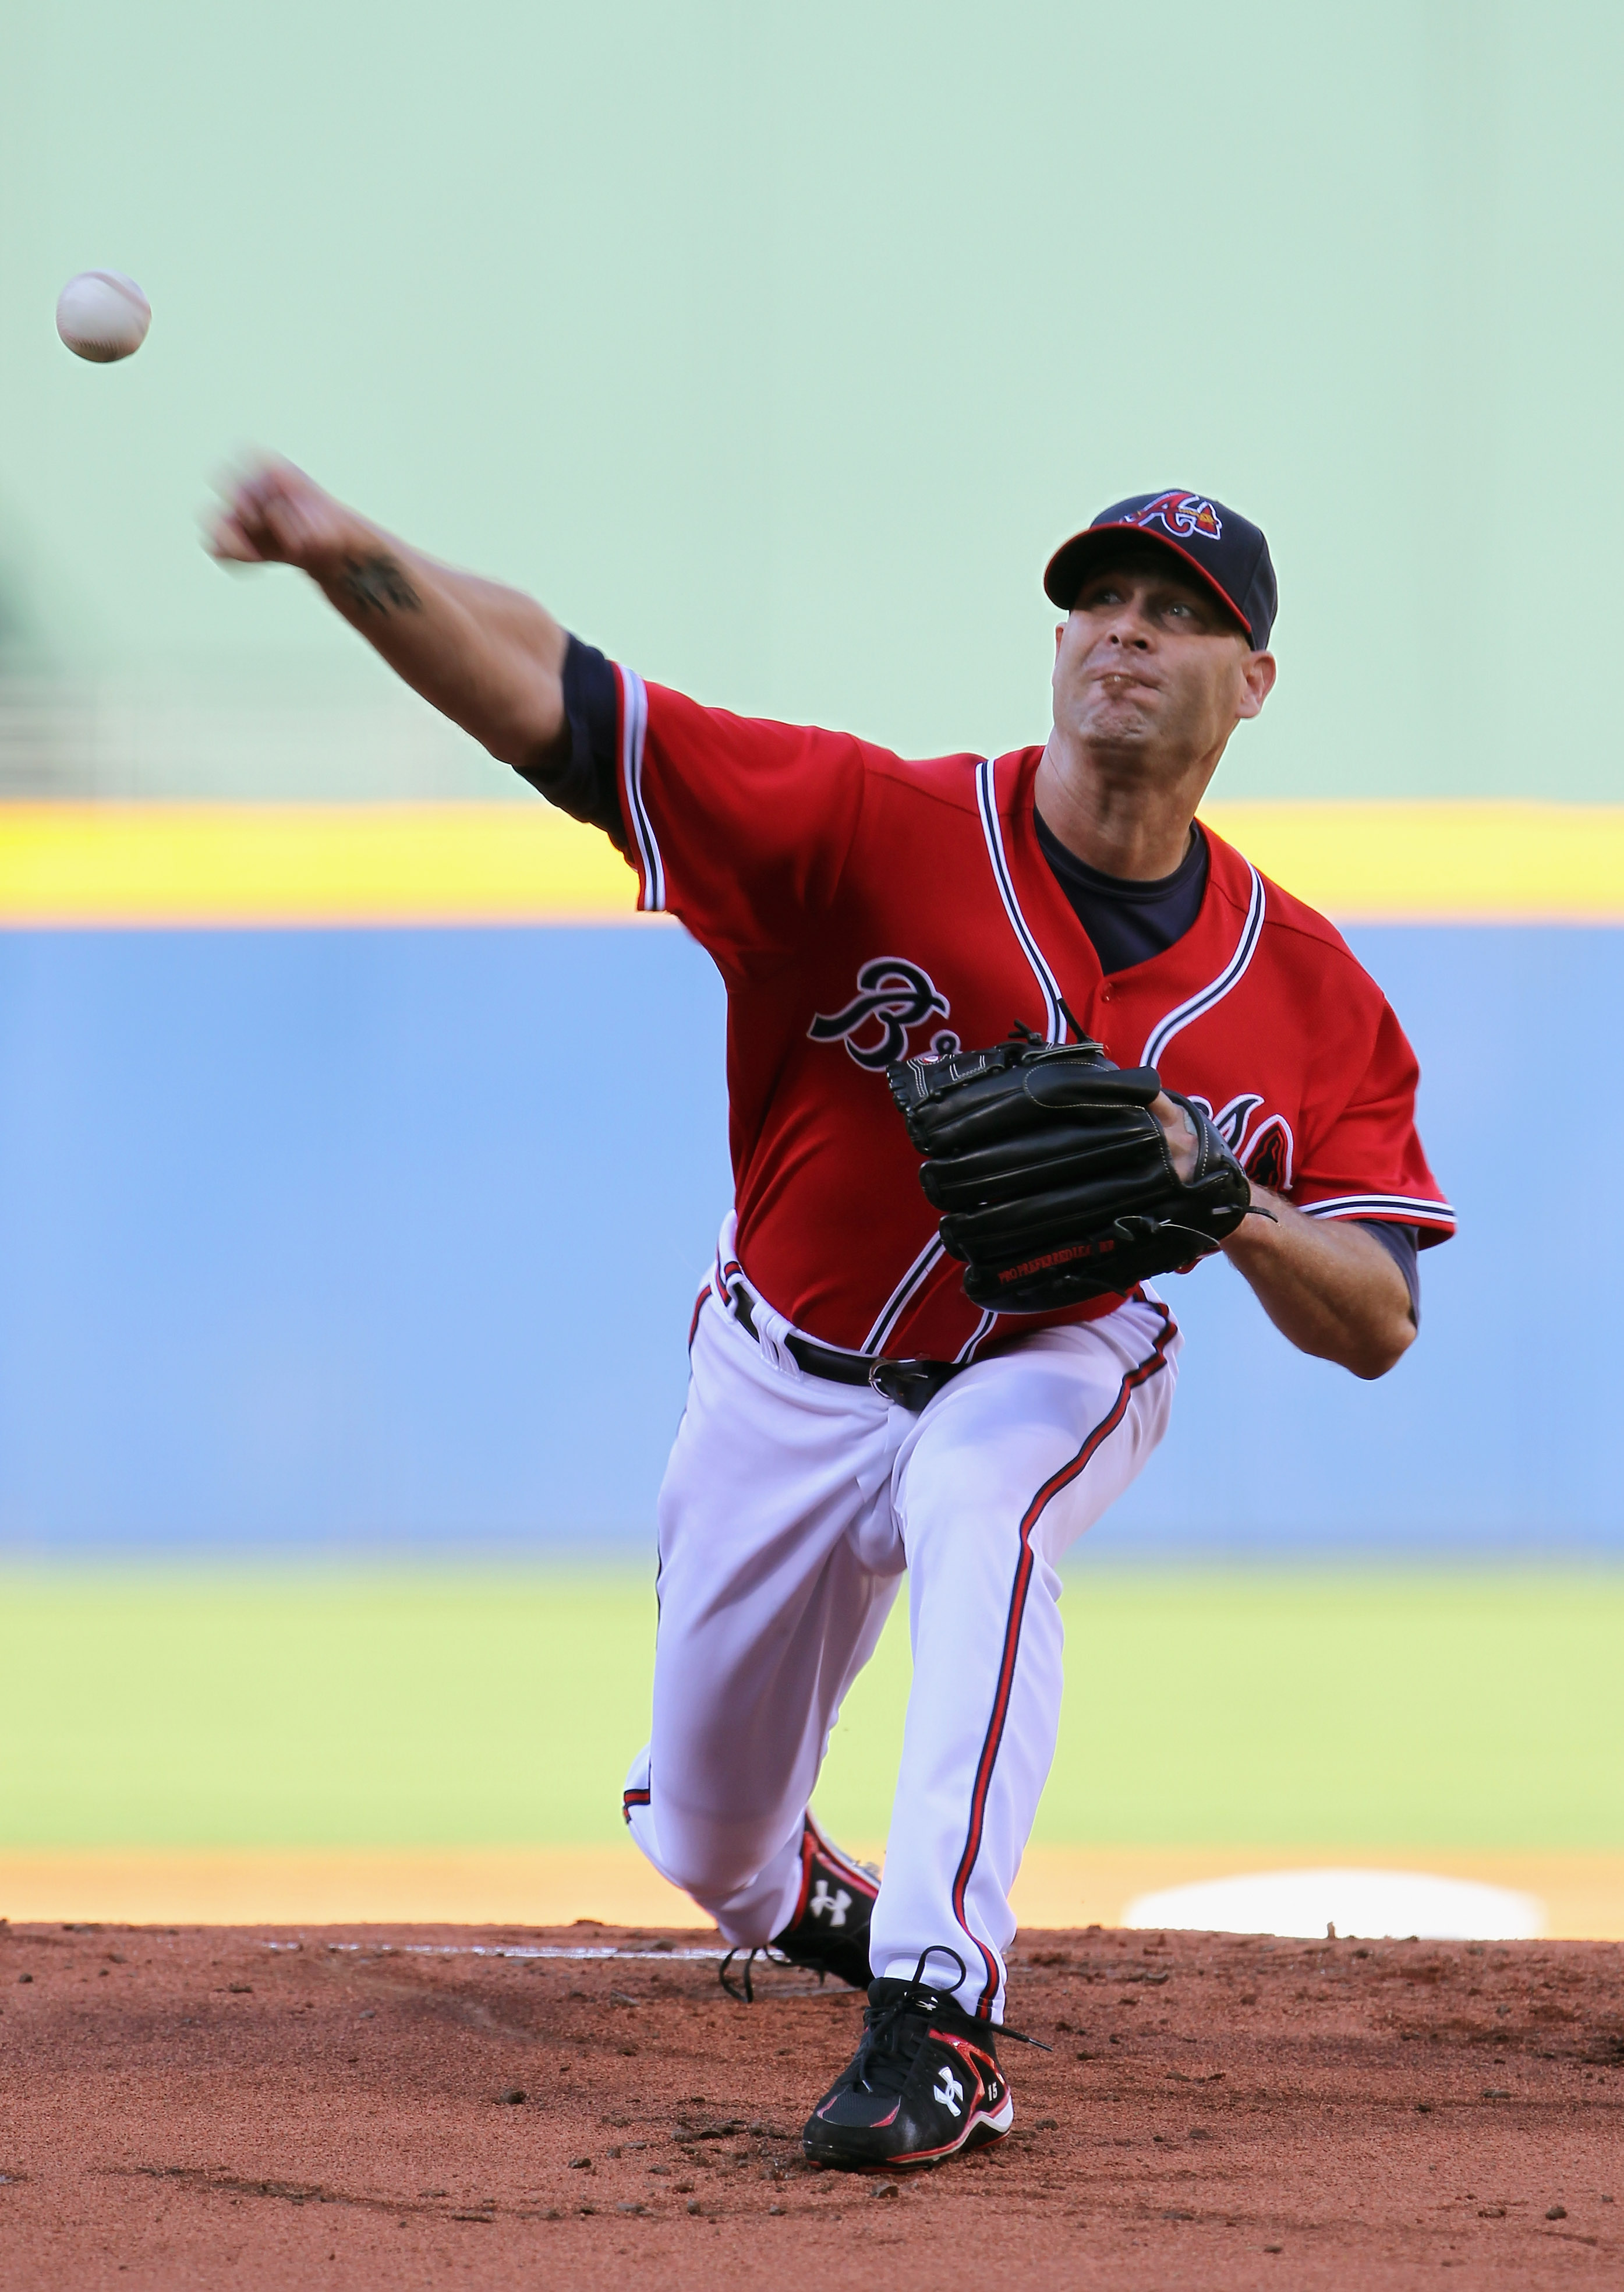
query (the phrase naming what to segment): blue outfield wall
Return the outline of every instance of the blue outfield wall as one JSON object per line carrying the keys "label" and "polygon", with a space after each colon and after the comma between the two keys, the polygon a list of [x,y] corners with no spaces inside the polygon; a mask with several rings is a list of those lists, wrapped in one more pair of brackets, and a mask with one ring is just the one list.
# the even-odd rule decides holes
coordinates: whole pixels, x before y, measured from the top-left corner
{"label": "blue outfield wall", "polygon": [[[647,1544],[661,1464],[681,1406],[687,1313],[727,1197],[721,992],[706,958],[673,928],[7,933],[0,937],[0,1547],[18,1555],[119,1550],[454,1548]],[[1611,1168],[1624,1116],[1616,1043],[1624,993],[1624,931],[1387,927],[1350,934],[1402,1013],[1424,1061],[1423,1131],[1464,1232],[1424,1259],[1422,1342],[1376,1387],[1292,1353],[1223,1263],[1166,1285],[1189,1336],[1173,1433],[1141,1482],[1091,1540],[1099,1555],[1364,1546],[1383,1552],[1624,1551],[1624,1443],[1615,1400],[1612,1315],[1624,1301],[1624,1219]]]}

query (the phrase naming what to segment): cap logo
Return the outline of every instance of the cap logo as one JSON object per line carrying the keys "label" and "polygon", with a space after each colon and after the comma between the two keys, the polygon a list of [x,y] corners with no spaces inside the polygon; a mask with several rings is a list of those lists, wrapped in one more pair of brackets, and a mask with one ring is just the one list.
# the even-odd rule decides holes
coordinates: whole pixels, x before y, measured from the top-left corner
{"label": "cap logo", "polygon": [[1222,522],[1212,502],[1186,491],[1170,490],[1162,494],[1142,509],[1122,521],[1125,524],[1144,529],[1159,522],[1170,536],[1186,537],[1198,534],[1215,541],[1222,537]]}

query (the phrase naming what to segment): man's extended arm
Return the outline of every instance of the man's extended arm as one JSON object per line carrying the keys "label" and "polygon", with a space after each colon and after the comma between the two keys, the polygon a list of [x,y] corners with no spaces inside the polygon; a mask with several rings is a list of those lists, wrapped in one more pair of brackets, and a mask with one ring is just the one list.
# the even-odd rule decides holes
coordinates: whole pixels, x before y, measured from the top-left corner
{"label": "man's extended arm", "polygon": [[217,558],[241,562],[285,562],[309,574],[340,613],[414,690],[503,762],[519,767],[554,750],[565,733],[562,671],[568,641],[564,629],[538,603],[519,592],[445,566],[401,544],[334,498],[292,464],[278,461],[261,465],[237,484],[213,527],[209,543]]}

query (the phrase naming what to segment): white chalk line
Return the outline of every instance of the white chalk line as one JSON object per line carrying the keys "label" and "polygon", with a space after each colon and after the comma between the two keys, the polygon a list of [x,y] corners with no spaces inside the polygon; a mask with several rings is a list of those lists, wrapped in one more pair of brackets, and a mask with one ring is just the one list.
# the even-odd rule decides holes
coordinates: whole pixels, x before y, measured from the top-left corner
{"label": "white chalk line", "polygon": [[[329,1941],[320,1946],[330,1953],[364,1954],[368,1956],[421,1955],[442,1957],[472,1957],[527,1960],[575,1960],[639,1959],[664,1962],[677,1960],[719,1962],[729,1953],[719,1949],[635,1949],[615,1946],[575,1947],[552,1946],[406,1945]],[[302,1942],[270,1940],[261,1945],[275,1952],[300,1952],[306,1947]]]}

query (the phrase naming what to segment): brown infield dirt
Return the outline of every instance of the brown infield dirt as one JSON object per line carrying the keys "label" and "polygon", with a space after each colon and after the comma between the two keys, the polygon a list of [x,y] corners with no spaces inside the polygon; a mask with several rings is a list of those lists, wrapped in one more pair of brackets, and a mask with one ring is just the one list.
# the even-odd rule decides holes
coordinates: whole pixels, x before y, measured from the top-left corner
{"label": "brown infield dirt", "polygon": [[799,2154],[802,2119],[856,2045],[861,2005],[852,1992],[769,1970],[750,2008],[722,1995],[707,1935],[581,1926],[561,1929],[181,1929],[0,1926],[0,2282],[5,2288],[221,2286],[237,2288],[801,2284],[904,2288],[996,2280],[1165,2291],[1435,2284],[1528,2288],[1623,2281],[1624,1948],[1613,1943],[1316,1942],[1102,1931],[1024,1933],[1011,1961],[1010,2020],[1054,2050],[1007,2045],[1017,2124],[1001,2145],[932,2171],[881,2177],[810,2171]]}

